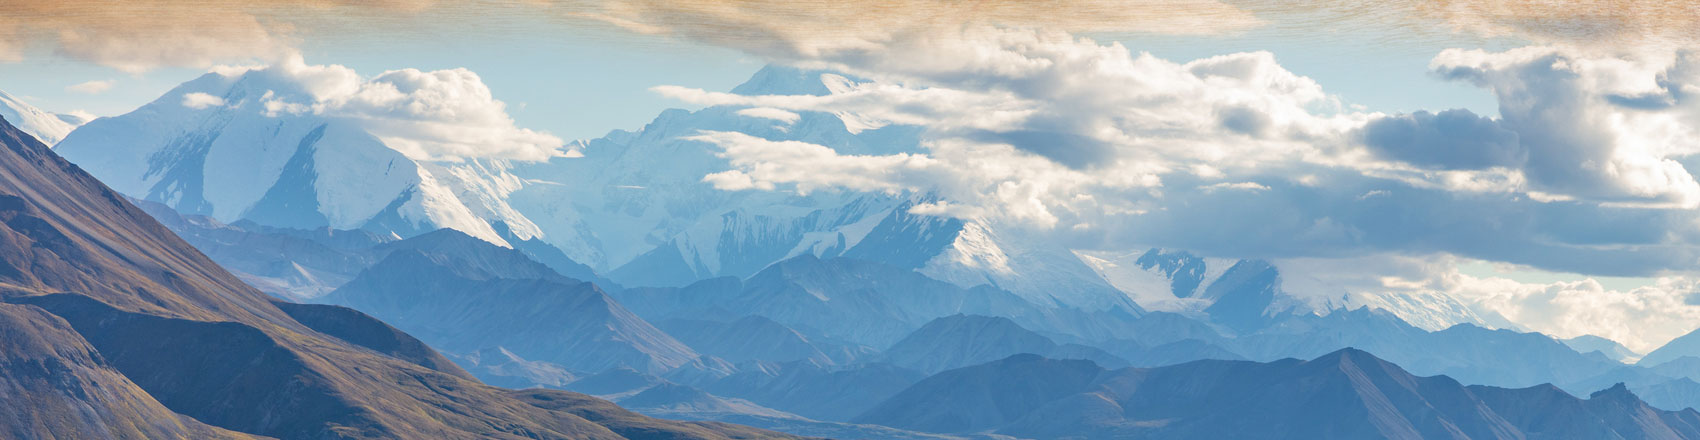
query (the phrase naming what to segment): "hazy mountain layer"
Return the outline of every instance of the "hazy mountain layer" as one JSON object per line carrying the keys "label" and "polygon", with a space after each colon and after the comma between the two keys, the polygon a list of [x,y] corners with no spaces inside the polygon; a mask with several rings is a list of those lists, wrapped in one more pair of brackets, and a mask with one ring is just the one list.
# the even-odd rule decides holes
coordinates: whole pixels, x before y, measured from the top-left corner
{"label": "hazy mountain layer", "polygon": [[[290,438],[365,437],[444,438],[743,438],[781,435],[726,425],[684,424],[650,419],[585,396],[559,391],[510,392],[419,365],[422,358],[404,360],[361,345],[377,345],[362,332],[320,331],[299,321],[213,263],[120,196],[11,125],[0,123],[0,266],[0,295],[8,303],[36,306],[58,317],[119,373],[171,411],[220,428],[261,435]],[[89,364],[56,349],[48,358],[62,365]],[[0,418],[7,432],[31,429],[16,418]],[[8,326],[34,334],[63,326]],[[61,347],[76,347],[65,337],[48,337]],[[345,341],[332,332],[362,342]]]}

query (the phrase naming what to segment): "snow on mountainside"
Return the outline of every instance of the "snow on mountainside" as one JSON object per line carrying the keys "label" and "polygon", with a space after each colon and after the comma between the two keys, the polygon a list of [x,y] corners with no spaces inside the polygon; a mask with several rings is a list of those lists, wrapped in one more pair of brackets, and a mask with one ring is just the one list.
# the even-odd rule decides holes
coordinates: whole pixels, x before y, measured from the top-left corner
{"label": "snow on mountainside", "polygon": [[[909,213],[913,205],[935,199],[927,194],[858,193],[826,189],[801,194],[779,191],[724,191],[704,182],[704,176],[732,168],[715,145],[692,138],[707,132],[736,132],[774,141],[801,141],[830,147],[844,154],[886,154],[921,151],[918,127],[870,126],[849,115],[808,112],[775,115],[752,108],[712,107],[698,111],[668,110],[638,132],[619,131],[581,144],[582,158],[556,158],[545,163],[517,164],[512,173],[532,183],[514,192],[508,203],[537,223],[543,237],[573,259],[595,267],[627,286],[682,286],[698,280],[722,276],[748,277],[777,261],[809,253],[821,258],[846,257],[873,260],[909,269],[965,287],[992,284],[1040,304],[1099,310],[1117,308],[1137,314],[1141,309],[1064,247],[1002,231],[1008,227],[981,220],[963,220]],[[749,95],[817,95],[833,93],[834,85],[853,80],[836,75],[769,66],[732,91]]]}
{"label": "snow on mountainside", "polygon": [[370,120],[327,116],[299,107],[317,101],[317,78],[274,67],[236,72],[210,73],[177,87],[155,101],[125,115],[93,121],[66,138],[56,150],[119,191],[136,198],[163,203],[187,214],[207,215],[227,223],[246,218],[264,225],[297,228],[363,229],[405,237],[445,227],[456,229],[494,243],[505,244],[489,224],[496,221],[506,222],[522,239],[537,235],[531,222],[503,202],[507,195],[524,184],[498,160],[472,159],[456,163],[412,160],[369,130]]}
{"label": "snow on mountainside", "polygon": [[[700,138],[706,133],[738,133],[772,141],[796,141],[827,146],[844,155],[923,153],[921,127],[868,124],[852,115],[727,106],[664,111],[646,126],[570,145],[575,154],[530,161],[476,158],[457,161],[421,159],[384,127],[402,122],[325,115],[309,104],[326,94],[316,76],[276,68],[213,73],[184,84],[133,113],[88,123],[61,142],[60,152],[123,193],[229,223],[244,219],[271,227],[361,229],[404,238],[446,226],[497,244],[537,238],[615,282],[632,287],[677,287],[713,277],[750,277],[775,262],[803,255],[873,260],[965,287],[992,285],[1039,305],[1094,310],[1119,309],[1138,315],[1146,308],[1212,318],[1219,324],[1254,329],[1278,314],[1369,307],[1387,310],[1423,328],[1440,329],[1462,322],[1503,328],[1502,320],[1479,316],[1457,300],[1440,293],[1351,292],[1290,274],[1266,263],[1198,258],[1182,253],[1077,252],[1014,225],[984,219],[943,217],[909,212],[917,204],[939,202],[933,194],[864,192],[817,188],[807,192],[717,189],[704,177],[733,168],[719,147]],[[822,95],[840,92],[857,79],[770,65],[732,92],[747,95]]]}
{"label": "snow on mountainside", "polygon": [[[1460,301],[1442,292],[1367,292],[1349,291],[1321,280],[1293,276],[1282,272],[1279,266],[1252,260],[1239,260],[1199,257],[1183,251],[1152,249],[1144,252],[1076,252],[1096,271],[1147,309],[1221,320],[1225,312],[1222,294],[1243,299],[1264,291],[1272,293],[1268,298],[1242,301],[1234,307],[1250,307],[1255,310],[1237,310],[1230,312],[1268,316],[1301,313],[1326,315],[1336,310],[1366,307],[1388,311],[1414,326],[1431,331],[1441,330],[1459,324],[1471,324],[1492,328],[1506,328],[1514,325],[1497,316],[1483,317]],[[1236,280],[1223,278],[1237,268],[1248,268],[1255,264],[1267,265],[1274,276],[1229,287],[1225,284]]]}
{"label": "snow on mountainside", "polygon": [[49,146],[55,145],[74,129],[90,120],[88,116],[72,114],[58,114],[46,112],[0,90],[0,117]]}
{"label": "snow on mountainside", "polygon": [[[244,70],[222,69],[183,84],[131,113],[90,122],[60,142],[61,154],[127,195],[230,224],[243,219],[274,228],[363,230],[403,238],[446,227],[498,244],[537,238],[613,280],[631,286],[680,286],[717,276],[749,277],[775,262],[803,255],[868,259],[918,271],[966,287],[991,284],[1045,305],[1101,310],[1116,308],[1137,315],[1142,310],[1064,247],[1018,234],[1006,225],[909,213],[910,206],[938,200],[930,194],[863,192],[824,189],[807,192],[721,190],[704,181],[705,176],[732,168],[719,146],[695,138],[707,132],[737,132],[766,139],[799,141],[828,146],[844,154],[887,154],[922,151],[918,126],[874,126],[851,115],[728,107],[665,111],[639,131],[620,131],[567,147],[576,154],[507,159],[480,156],[451,160],[421,154],[414,136],[431,136],[439,113],[413,114],[417,106],[381,101],[455,79],[472,73],[393,71],[369,79],[337,66],[308,66],[296,60],[275,66]],[[831,74],[768,66],[733,91],[745,94],[828,94],[855,80]],[[479,82],[471,94],[488,91]]]}
{"label": "snow on mountainside", "polygon": [[[914,128],[889,128],[851,133],[839,116],[807,112],[790,121],[751,116],[740,108],[712,107],[698,111],[668,110],[637,132],[616,131],[605,137],[581,143],[582,158],[558,158],[545,163],[517,165],[514,174],[539,183],[517,191],[509,202],[538,222],[546,238],[575,260],[609,272],[628,264],[683,266],[693,277],[746,274],[786,255],[810,234],[844,226],[899,203],[888,196],[822,191],[806,195],[761,191],[721,191],[702,181],[705,175],[730,169],[729,163],[712,144],[690,139],[704,131],[738,132],[768,139],[800,140],[865,155],[918,149]],[[816,74],[813,82],[801,78],[812,74],[781,68],[767,68],[737,90],[754,94],[828,93]],[[753,253],[768,257],[752,267],[729,260]]]}

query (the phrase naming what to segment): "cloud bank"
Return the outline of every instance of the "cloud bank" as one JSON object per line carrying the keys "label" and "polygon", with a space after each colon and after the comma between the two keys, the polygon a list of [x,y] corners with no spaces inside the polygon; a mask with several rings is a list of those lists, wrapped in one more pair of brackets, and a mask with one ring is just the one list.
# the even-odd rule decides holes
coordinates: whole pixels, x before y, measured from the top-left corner
{"label": "cloud bank", "polygon": [[519,3],[418,0],[206,0],[190,2],[163,0],[14,0],[0,19],[0,61],[17,61],[34,48],[135,73],[163,66],[204,67],[231,61],[275,62],[292,54],[300,41],[331,32],[339,38],[396,31],[395,27],[371,25],[405,22],[404,29],[465,29],[468,23],[542,14],[561,18],[563,26],[612,25],[634,34],[669,36],[734,48],[774,59],[794,61],[846,55],[977,26],[1042,29],[1077,34],[1108,33],[1187,35],[1232,34],[1274,25],[1298,33],[1311,33],[1322,19],[1332,28],[1392,28],[1418,39],[1437,34],[1507,36],[1535,42],[1611,48],[1652,44],[1673,47],[1691,47],[1700,37],[1700,6],[1681,0],[1515,0],[1511,1],[1449,0],[1414,2],[1405,0],[1270,2],[1265,1],[1175,0],[1128,2],[1102,0],[1020,1],[780,0],[533,0]]}
{"label": "cloud bank", "polygon": [[719,188],[809,192],[827,188],[940,193],[952,208],[933,214],[998,217],[1037,227],[1083,247],[1161,246],[1223,256],[1341,258],[1378,252],[1441,253],[1589,274],[1639,276],[1695,270],[1700,257],[1693,228],[1700,189],[1684,164],[1700,147],[1694,90],[1700,89],[1690,56],[1609,55],[1547,46],[1496,52],[1451,49],[1433,58],[1436,77],[1480,86],[1499,97],[1499,116],[1447,110],[1391,115],[1358,111],[1343,105],[1312,80],[1287,71],[1269,52],[1232,54],[1179,63],[1060,32],[992,27],[972,27],[801,62],[850,74],[822,76],[828,95],[755,96],[658,86],[657,93],[696,104],[825,113],[851,121],[921,127],[923,151],[889,156],[842,155],[825,145],[782,143],[728,133],[705,133],[695,139],[717,145],[736,169],[708,177]]}
{"label": "cloud bank", "polygon": [[490,90],[477,74],[462,68],[426,72],[415,69],[392,70],[367,78],[341,65],[309,65],[296,56],[274,65],[254,68],[219,68],[220,74],[229,77],[249,75],[270,88],[248,101],[227,103],[218,97],[199,92],[185,95],[183,105],[193,108],[228,105],[255,105],[272,117],[305,114],[351,122],[378,137],[385,144],[416,160],[451,161],[486,158],[538,161],[566,155],[563,140],[547,133],[518,127],[506,111],[506,104],[494,98]]}

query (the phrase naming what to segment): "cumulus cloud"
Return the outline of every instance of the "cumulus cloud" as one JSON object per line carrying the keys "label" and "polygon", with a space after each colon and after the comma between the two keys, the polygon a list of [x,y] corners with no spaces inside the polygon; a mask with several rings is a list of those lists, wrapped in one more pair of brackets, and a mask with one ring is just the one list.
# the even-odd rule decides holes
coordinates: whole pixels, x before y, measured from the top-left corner
{"label": "cumulus cloud", "polygon": [[[832,151],[832,145],[790,145],[808,156],[726,146],[757,141],[720,135],[698,138],[721,146],[735,168],[708,180],[721,188],[815,191],[832,188],[934,192],[951,206],[940,215],[1003,217],[1037,227],[1071,245],[1092,248],[1151,245],[1233,257],[1345,257],[1380,252],[1441,253],[1597,275],[1644,276],[1694,270],[1700,258],[1700,234],[1689,232],[1700,220],[1693,212],[1692,180],[1680,162],[1692,154],[1694,70],[1688,57],[1640,58],[1542,47],[1504,52],[1447,51],[1432,63],[1439,76],[1487,87],[1501,99],[1499,118],[1457,110],[1391,115],[1361,112],[1340,104],[1315,82],[1286,70],[1267,52],[1232,54],[1179,63],[1070,35],[1029,29],[965,28],[799,62],[806,68],[837,70],[848,75],[820,75],[826,94],[783,96],[710,92],[664,85],[655,91],[696,104],[831,114],[856,124],[915,126],[921,149],[900,155],[860,156]],[[836,171],[809,173],[821,164],[855,170],[855,179]]]}
{"label": "cumulus cloud", "polygon": [[1389,159],[1407,162],[1418,166],[1442,169],[1483,169],[1495,167],[1517,167],[1526,161],[1528,152],[1521,147],[1517,133],[1502,127],[1494,119],[1478,116],[1468,110],[1454,109],[1435,114],[1423,110],[1412,114],[1379,118],[1368,122],[1362,131],[1364,145]]}
{"label": "cumulus cloud", "polygon": [[667,86],[654,88],[663,95],[697,104],[829,113],[858,124],[916,126],[922,129],[925,152],[883,156],[839,155],[827,146],[792,143],[782,148],[759,139],[719,134],[697,138],[723,147],[735,170],[708,179],[722,188],[780,188],[805,192],[825,187],[940,192],[960,214],[1003,216],[1041,226],[1085,230],[1082,226],[1118,224],[1102,216],[1122,216],[1162,208],[1158,198],[1225,189],[1256,190],[1268,188],[1252,182],[1195,181],[1179,187],[1166,187],[1162,176],[1207,170],[1217,179],[1310,158],[1322,162],[1347,161],[1348,132],[1370,116],[1344,112],[1315,82],[1286,70],[1267,52],[1234,54],[1178,63],[1059,32],[974,26],[845,56],[824,57],[811,64],[850,72],[862,80],[831,74],[818,76],[830,93],[822,95],[743,95]]}
{"label": "cumulus cloud", "polygon": [[[1678,159],[1700,152],[1700,103],[1693,91],[1700,90],[1700,62],[1687,52],[1596,57],[1574,54],[1554,47],[1532,47],[1500,52],[1449,49],[1436,57],[1431,66],[1444,78],[1466,81],[1491,90],[1498,98],[1502,120],[1496,124],[1517,134],[1517,143],[1529,152],[1521,170],[1533,190],[1607,202],[1668,204],[1690,208],[1700,206],[1700,185]],[[1481,123],[1438,128],[1452,136],[1479,137],[1465,131],[1494,131]],[[1509,139],[1496,135],[1498,144]]]}
{"label": "cumulus cloud", "polygon": [[1589,334],[1613,339],[1634,350],[1644,353],[1657,348],[1670,340],[1694,330],[1700,319],[1700,308],[1686,303],[1686,297],[1700,287],[1700,281],[1679,277],[1662,277],[1649,285],[1623,290],[1609,289],[1593,279],[1547,283],[1525,283],[1505,278],[1456,275],[1453,295],[1483,310],[1493,310],[1513,321],[1538,331],[1562,338],[1568,338]]}
{"label": "cumulus cloud", "polygon": [[928,154],[902,153],[883,155],[844,155],[827,146],[795,141],[774,141],[734,132],[706,132],[690,139],[717,145],[735,169],[706,176],[704,181],[724,190],[766,189],[805,193],[826,189],[899,193],[904,192],[933,193],[949,199],[939,203],[916,206],[917,214],[996,218],[1021,224],[1048,227],[1078,223],[1078,218],[1089,213],[1132,209],[1100,205],[1088,195],[1111,188],[1127,189],[1155,187],[1161,183],[1154,175],[1125,175],[1110,179],[1061,166],[1008,146],[992,147],[952,140],[935,141]]}
{"label": "cumulus cloud", "polygon": [[92,80],[65,87],[67,91],[88,94],[99,94],[111,89],[116,82],[113,80]]}
{"label": "cumulus cloud", "polygon": [[1443,254],[1374,254],[1344,259],[1289,259],[1274,262],[1282,271],[1284,287],[1301,296],[1335,296],[1344,291],[1372,294],[1395,293],[1412,295],[1443,294],[1457,300],[1481,317],[1502,317],[1524,329],[1563,338],[1591,335],[1609,338],[1643,354],[1700,326],[1700,307],[1689,302],[1700,282],[1688,277],[1667,277],[1618,281],[1614,289],[1595,277],[1541,272],[1527,268],[1469,260]]}
{"label": "cumulus cloud", "polygon": [[734,105],[853,115],[855,119],[924,127],[933,139],[949,138],[990,145],[1009,145],[1076,169],[1124,163],[1153,172],[1202,161],[1221,166],[1255,167],[1257,163],[1319,151],[1345,142],[1341,128],[1358,125],[1363,116],[1337,112],[1338,105],[1313,81],[1285,70],[1266,52],[1233,54],[1180,63],[1130,51],[1116,43],[1104,44],[1063,33],[1033,30],[977,27],[848,55],[823,58],[811,63],[873,79],[858,83],[839,76],[827,76],[828,96],[746,96],[667,86],[654,89],[663,95],[702,105]]}
{"label": "cumulus cloud", "polygon": [[[251,98],[266,115],[277,117],[306,114],[351,122],[371,133],[389,146],[414,159],[434,161],[457,161],[479,158],[496,158],[535,161],[566,155],[563,140],[548,133],[517,127],[506,111],[506,104],[496,99],[478,75],[466,69],[451,69],[427,72],[414,69],[392,70],[367,78],[346,67],[337,65],[308,65],[298,56],[270,66],[253,68],[220,68],[220,74],[226,76],[253,75],[277,86]],[[186,106],[209,105],[215,97],[192,93],[184,97]]]}

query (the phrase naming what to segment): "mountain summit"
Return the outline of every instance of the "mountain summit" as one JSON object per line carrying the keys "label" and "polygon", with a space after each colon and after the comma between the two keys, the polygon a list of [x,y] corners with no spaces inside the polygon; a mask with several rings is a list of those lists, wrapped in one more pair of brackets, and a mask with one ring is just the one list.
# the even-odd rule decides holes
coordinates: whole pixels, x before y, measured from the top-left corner
{"label": "mountain summit", "polygon": [[501,221],[517,236],[530,239],[538,234],[535,226],[503,201],[521,182],[507,173],[503,160],[469,159],[459,162],[416,160],[398,150],[393,140],[378,136],[361,119],[332,117],[299,107],[316,101],[311,80],[276,67],[232,73],[210,73],[176,87],[158,99],[124,115],[96,120],[74,131],[55,150],[118,191],[135,198],[165,204],[185,214],[207,215],[227,224],[245,219],[262,225],[306,229],[363,229],[404,238],[442,228],[453,228],[493,243],[506,244],[491,225]]}
{"label": "mountain summit", "polygon": [[11,95],[0,91],[0,116],[22,131],[31,135],[50,147],[57,143],[77,127],[88,122],[90,118],[82,115],[50,113],[35,107]]}

